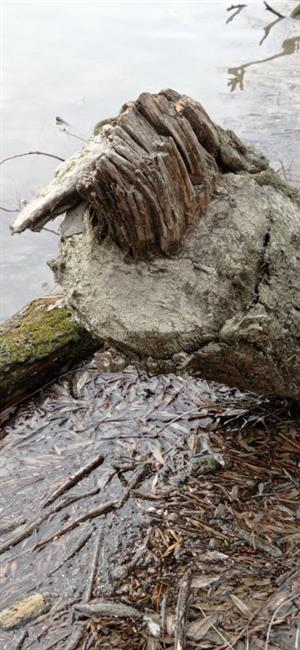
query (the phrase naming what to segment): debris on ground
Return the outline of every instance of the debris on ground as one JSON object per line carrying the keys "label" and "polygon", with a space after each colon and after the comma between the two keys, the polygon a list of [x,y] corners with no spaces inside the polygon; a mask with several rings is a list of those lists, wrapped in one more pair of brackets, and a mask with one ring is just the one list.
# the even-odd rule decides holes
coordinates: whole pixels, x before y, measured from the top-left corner
{"label": "debris on ground", "polygon": [[[287,401],[271,400],[190,377],[170,375],[151,376],[130,366],[114,372],[99,372],[94,360],[69,373],[19,408],[14,417],[2,431],[0,465],[1,496],[0,553],[1,598],[0,607],[0,650],[74,649],[129,650],[201,649],[206,650],[290,650],[299,646],[300,555],[300,427]],[[46,600],[50,607],[26,621],[20,618],[18,627],[10,631],[2,619],[21,602],[28,604],[38,598]]]}

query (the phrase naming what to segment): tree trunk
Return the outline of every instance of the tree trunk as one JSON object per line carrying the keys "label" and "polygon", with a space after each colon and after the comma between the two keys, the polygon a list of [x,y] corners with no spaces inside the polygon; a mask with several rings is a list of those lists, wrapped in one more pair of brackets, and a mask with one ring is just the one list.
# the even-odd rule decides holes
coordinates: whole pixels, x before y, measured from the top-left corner
{"label": "tree trunk", "polygon": [[72,365],[90,354],[99,347],[99,341],[96,340],[74,320],[68,309],[62,305],[61,296],[52,296],[33,301],[22,311],[0,326],[1,349],[0,362],[0,411],[5,409],[17,403],[53,379],[63,370],[69,369]]}
{"label": "tree trunk", "polygon": [[264,393],[296,398],[300,397],[300,361],[299,357],[300,293],[299,237],[300,203],[299,193],[280,179],[263,156],[244,144],[230,131],[225,131],[213,123],[200,104],[169,89],[156,95],[144,93],[134,102],[124,105],[118,117],[99,123],[90,142],[81,152],[61,166],[55,179],[19,216],[12,229],[19,233],[27,227],[37,229],[66,206],[70,205],[62,230],[61,252],[52,267],[66,294],[67,303],[82,323],[99,338],[108,340],[136,361],[153,371],[196,372],[207,378]]}

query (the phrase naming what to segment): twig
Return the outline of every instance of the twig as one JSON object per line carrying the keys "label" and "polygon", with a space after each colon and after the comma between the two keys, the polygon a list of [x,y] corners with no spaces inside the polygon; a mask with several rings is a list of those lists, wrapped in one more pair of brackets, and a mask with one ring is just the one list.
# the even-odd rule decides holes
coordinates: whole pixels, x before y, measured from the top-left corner
{"label": "twig", "polygon": [[66,526],[50,535],[45,539],[35,545],[34,549],[40,548],[44,546],[48,543],[69,532],[85,521],[100,516],[105,513],[119,506],[117,501],[108,501],[100,506],[88,512],[84,513],[77,518],[67,524]]}
{"label": "twig", "polygon": [[0,210],[4,211],[8,213],[14,213],[19,212],[19,209],[18,208],[14,209],[9,209],[2,206],[0,206]]}
{"label": "twig", "polygon": [[44,152],[38,151],[31,151],[26,153],[18,154],[5,158],[0,161],[0,165],[10,160],[26,156],[33,155],[41,155],[53,158],[63,162],[65,161],[65,159],[60,157],[59,156]]}
{"label": "twig", "polygon": [[259,44],[260,47],[269,35],[274,26],[279,23],[282,19],[283,18],[278,17],[266,26],[264,28],[264,35],[260,41]]}
{"label": "twig", "polygon": [[65,128],[62,128],[61,130],[68,135],[74,138],[84,142],[87,143],[88,141],[88,140],[81,137],[77,135],[72,133]]}
{"label": "twig", "polygon": [[103,541],[105,528],[106,527],[102,526],[99,532],[96,540],[94,553],[92,562],[92,566],[91,571],[88,582],[84,598],[84,600],[88,602],[91,598],[95,579],[97,573],[99,560],[100,548]]}
{"label": "twig", "polygon": [[41,229],[56,235],[56,236],[60,237],[60,234],[56,231],[47,227],[43,226]]}
{"label": "twig", "polygon": [[21,635],[21,636],[17,642],[15,647],[14,650],[21,650],[22,647],[24,642],[28,636],[28,632],[26,629]]}
{"label": "twig", "polygon": [[[91,529],[88,533],[84,533],[80,538],[78,542],[66,558],[65,558],[51,571],[47,574],[47,578],[51,577],[54,573],[58,570],[77,553],[83,548],[91,536],[93,531]],[[41,583],[40,583],[36,586],[40,586]]]}
{"label": "twig", "polygon": [[186,628],[188,609],[188,603],[190,591],[191,579],[191,568],[189,568],[184,574],[180,582],[180,584],[176,612],[175,637],[174,644],[174,650],[185,650],[186,646]]}
{"label": "twig", "polygon": [[15,546],[20,542],[27,538],[35,529],[39,527],[41,523],[47,519],[52,512],[47,512],[42,516],[35,520],[24,529],[18,533],[12,538],[6,541],[0,548],[0,555],[4,553],[11,548]]}
{"label": "twig", "polygon": [[[84,597],[84,601],[88,603],[91,597],[96,574],[97,573],[99,558],[100,551],[100,547],[104,537],[104,531],[106,527],[102,526],[97,537],[95,545],[95,549],[93,558],[91,571],[85,593]],[[82,624],[78,631],[72,639],[72,636],[69,643],[64,650],[75,650],[82,639],[85,629],[85,624]]]}
{"label": "twig", "polygon": [[160,618],[162,634],[163,635],[165,634],[166,624],[166,616],[167,598],[167,594],[166,592],[162,598],[160,608]]}
{"label": "twig", "polygon": [[26,523],[26,519],[23,517],[18,517],[20,518],[15,518],[15,520],[13,521],[9,521],[5,522],[5,519],[2,524],[1,526],[0,524],[0,535],[7,533],[16,528]]}
{"label": "twig", "polygon": [[58,504],[55,508],[55,512],[58,512],[64,508],[67,507],[73,503],[82,499],[97,495],[100,491],[100,487],[97,487],[87,492],[80,494],[76,494],[70,495],[67,497],[65,497],[65,500]]}
{"label": "twig", "polygon": [[[221,650],[226,647],[226,650],[231,649],[229,650],[233,650],[233,646],[220,631],[214,624],[211,620],[212,619],[209,619],[211,624],[211,626],[213,629],[220,637],[226,645],[227,646],[223,646],[219,649]],[[200,606],[199,609],[205,619],[208,619],[208,617],[205,612]]]}
{"label": "twig", "polygon": [[49,645],[45,646],[44,649],[45,650],[52,650],[53,648],[57,648],[58,644],[62,641],[63,641],[68,638],[69,635],[68,634],[64,634],[59,638],[57,639]]}
{"label": "twig", "polygon": [[275,15],[279,17],[279,18],[283,18],[287,17],[281,14],[276,10],[274,9],[264,0],[264,4],[266,9],[267,10],[271,12]]}
{"label": "twig", "polygon": [[247,6],[246,4],[238,4],[236,5],[232,5],[225,10],[230,11],[236,9],[241,9]]}
{"label": "twig", "polygon": [[[94,509],[80,516],[76,519],[72,521],[59,531],[29,549],[32,550],[43,546],[54,539],[72,530],[85,521],[103,514],[112,509],[117,509],[121,507],[130,495],[131,489],[137,486],[140,481],[149,471],[149,465],[143,465],[132,479],[120,501],[109,501]],[[3,544],[0,548],[0,555],[16,545],[28,537],[35,530],[51,515],[56,513],[66,506],[70,505],[71,500],[67,503],[58,504],[46,512],[40,517],[36,519],[25,528]],[[73,480],[75,475],[78,478],[79,473],[85,468],[81,468],[76,474],[67,481]],[[91,493],[87,493],[82,496],[89,496],[95,491],[91,491]],[[65,486],[67,482],[65,482],[58,490]],[[96,488],[95,493],[98,492],[98,488]],[[52,497],[57,491],[50,496]],[[98,460],[101,459],[99,455]],[[76,499],[81,497],[76,497]]]}
{"label": "twig", "polygon": [[166,489],[162,492],[158,493],[152,492],[147,492],[136,489],[131,490],[132,494],[134,497],[139,499],[146,500],[161,501],[166,499],[173,495],[175,491],[174,488],[169,488],[171,489]]}
{"label": "twig", "polygon": [[232,5],[231,7],[226,10],[228,11],[232,11],[230,10],[235,9],[235,12],[229,16],[230,17],[226,20],[226,24],[228,24],[233,21],[235,17],[239,15],[239,14],[247,5]]}
{"label": "twig", "polygon": [[267,553],[273,557],[277,558],[282,556],[282,551],[276,546],[271,544],[262,538],[260,536],[256,535],[254,531],[251,532],[237,525],[235,526],[235,530],[239,537],[245,541],[248,545],[256,550],[257,549],[263,552]]}
{"label": "twig", "polygon": [[[267,602],[257,608],[253,613],[245,626],[239,633],[231,642],[231,645],[228,641],[225,645],[221,646],[220,650],[228,650],[228,648],[234,648],[239,640],[246,636],[249,631],[249,635],[252,630],[249,630],[250,624],[252,624],[259,614],[263,615],[262,614],[264,610],[268,608],[269,604],[274,598],[275,594],[280,593],[292,579],[298,574],[300,570],[296,569],[289,574],[284,581],[276,591],[272,593],[270,597]],[[261,627],[264,627],[264,623]]]}
{"label": "twig", "polygon": [[77,649],[80,642],[81,641],[85,631],[85,624],[84,624],[80,626],[79,630],[75,632],[75,634],[71,636],[69,643],[65,646],[64,650],[75,650]]}
{"label": "twig", "polygon": [[103,463],[104,457],[103,455],[98,455],[98,456],[90,460],[76,472],[72,475],[53,492],[48,497],[43,503],[43,507],[50,505],[56,499],[78,483],[81,479],[85,477],[94,469]]}
{"label": "twig", "polygon": [[271,631],[273,625],[275,621],[275,619],[279,610],[288,603],[291,602],[300,595],[300,592],[298,592],[293,595],[280,604],[276,609],[273,614],[269,624],[267,634],[265,646],[265,650],[268,650]]}
{"label": "twig", "polygon": [[127,487],[123,495],[118,503],[118,508],[121,508],[129,497],[132,490],[137,487],[144,477],[145,478],[151,471],[151,466],[147,463],[138,468],[134,474],[134,475]]}

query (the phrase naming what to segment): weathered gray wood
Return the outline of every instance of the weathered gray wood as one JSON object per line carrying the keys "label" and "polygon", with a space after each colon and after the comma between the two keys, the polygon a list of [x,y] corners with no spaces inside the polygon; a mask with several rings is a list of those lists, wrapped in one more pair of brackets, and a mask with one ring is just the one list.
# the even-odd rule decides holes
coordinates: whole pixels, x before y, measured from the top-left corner
{"label": "weathered gray wood", "polygon": [[155,252],[169,254],[176,252],[187,229],[198,220],[213,194],[216,180],[222,167],[226,171],[240,169],[255,171],[268,167],[264,158],[248,151],[236,137],[214,125],[200,104],[169,89],[156,95],[144,92],[137,100],[124,106],[118,117],[99,123],[90,142],[82,150],[59,167],[55,178],[42,193],[29,204],[17,218],[12,227],[13,232],[20,232],[28,227],[34,230],[40,229],[47,221],[65,209],[77,206],[83,196],[91,209],[94,223],[98,223],[98,237],[108,236],[123,249],[136,256]]}
{"label": "weathered gray wood", "polygon": [[58,215],[63,213],[68,209],[75,207],[80,201],[80,196],[76,188],[77,182],[85,172],[91,169],[94,165],[99,156],[103,153],[106,143],[101,137],[96,137],[85,146],[81,152],[77,153],[58,167],[55,173],[55,177],[48,186],[35,197],[32,201],[28,203],[18,215],[11,228],[13,233],[19,233],[28,228],[39,231],[49,221]]}

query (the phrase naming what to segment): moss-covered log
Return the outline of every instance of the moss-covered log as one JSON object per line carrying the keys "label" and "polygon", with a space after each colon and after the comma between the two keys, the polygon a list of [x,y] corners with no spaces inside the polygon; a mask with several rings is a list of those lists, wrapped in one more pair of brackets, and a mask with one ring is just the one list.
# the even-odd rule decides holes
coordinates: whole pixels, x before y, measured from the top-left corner
{"label": "moss-covered log", "polygon": [[50,296],[33,301],[27,307],[0,326],[0,411],[17,403],[39,388],[55,378],[59,373],[86,357],[100,346],[98,342],[81,326],[73,319],[68,309],[62,305],[58,296]]}

